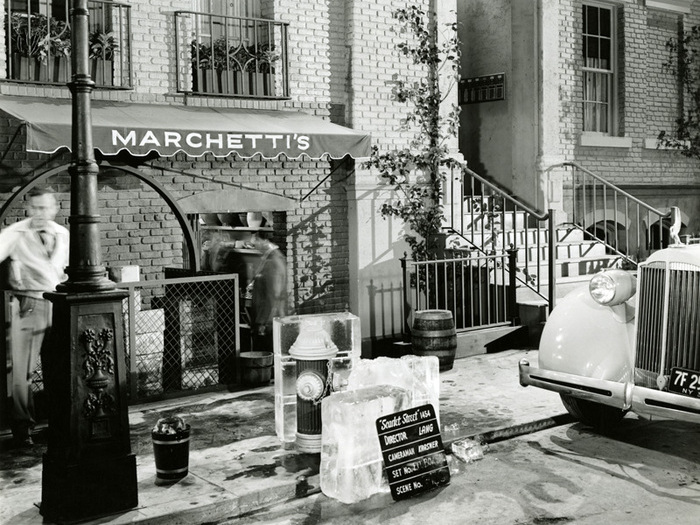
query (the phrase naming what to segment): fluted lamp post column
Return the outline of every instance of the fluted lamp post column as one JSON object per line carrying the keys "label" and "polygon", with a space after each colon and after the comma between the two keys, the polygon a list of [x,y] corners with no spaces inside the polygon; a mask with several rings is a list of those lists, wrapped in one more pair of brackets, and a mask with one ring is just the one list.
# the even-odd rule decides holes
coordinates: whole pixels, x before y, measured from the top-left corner
{"label": "fluted lamp post column", "polygon": [[88,22],[88,0],[74,0],[71,12],[72,48],[72,81],[68,84],[72,94],[72,158],[69,172],[71,181],[70,248],[68,279],[57,288],[57,292],[45,294],[53,303],[52,345],[42,353],[42,362],[49,415],[48,446],[43,458],[41,514],[50,521],[59,522],[79,521],[123,511],[135,507],[138,503],[135,455],[131,453],[129,431],[122,303],[128,294],[108,279],[101,258],[97,187],[98,166],[95,161],[93,148],[90,98],[95,85],[89,75]]}

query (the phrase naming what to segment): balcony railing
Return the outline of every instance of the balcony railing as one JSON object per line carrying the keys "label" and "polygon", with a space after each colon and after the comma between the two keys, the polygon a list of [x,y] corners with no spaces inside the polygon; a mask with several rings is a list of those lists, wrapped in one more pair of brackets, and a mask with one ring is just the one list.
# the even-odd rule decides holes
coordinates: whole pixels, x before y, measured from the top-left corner
{"label": "balcony railing", "polygon": [[[29,7],[21,10],[13,9],[13,2],[7,0],[5,22],[7,53],[7,80],[26,83],[65,84],[71,80],[71,46],[70,6],[68,1],[62,9],[55,9],[51,0],[40,0],[37,7],[35,3],[26,3]],[[89,15],[89,42],[90,74],[97,87],[129,89],[132,85],[130,5],[110,1],[92,0],[88,3]]]}
{"label": "balcony railing", "polygon": [[281,99],[289,96],[287,41],[289,24],[266,19],[234,17],[187,11],[180,11],[175,14],[176,19],[177,65],[177,84],[179,92],[237,97]]}

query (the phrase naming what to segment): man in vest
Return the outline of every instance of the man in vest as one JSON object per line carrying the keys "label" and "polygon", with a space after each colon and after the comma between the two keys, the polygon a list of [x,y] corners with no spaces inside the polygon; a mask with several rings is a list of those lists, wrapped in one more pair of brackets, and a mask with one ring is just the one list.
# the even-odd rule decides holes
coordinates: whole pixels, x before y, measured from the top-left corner
{"label": "man in vest", "polygon": [[53,193],[47,189],[34,189],[29,193],[27,205],[28,218],[11,225],[0,232],[0,262],[9,258],[9,286],[19,304],[19,316],[13,316],[11,329],[12,387],[11,427],[16,446],[32,446],[31,432],[35,423],[31,388],[33,375],[52,320],[52,303],[42,297],[44,292],[55,291],[56,285],[66,279],[64,270],[68,264],[69,244],[69,233],[67,229],[54,222],[59,206]]}

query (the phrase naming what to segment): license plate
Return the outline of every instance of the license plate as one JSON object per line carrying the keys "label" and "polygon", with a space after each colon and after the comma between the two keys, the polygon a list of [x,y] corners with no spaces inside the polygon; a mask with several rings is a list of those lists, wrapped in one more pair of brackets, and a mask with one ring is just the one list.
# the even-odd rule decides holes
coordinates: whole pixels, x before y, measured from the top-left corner
{"label": "license plate", "polygon": [[693,397],[700,398],[700,372],[682,368],[674,367],[671,371],[669,383],[669,391]]}

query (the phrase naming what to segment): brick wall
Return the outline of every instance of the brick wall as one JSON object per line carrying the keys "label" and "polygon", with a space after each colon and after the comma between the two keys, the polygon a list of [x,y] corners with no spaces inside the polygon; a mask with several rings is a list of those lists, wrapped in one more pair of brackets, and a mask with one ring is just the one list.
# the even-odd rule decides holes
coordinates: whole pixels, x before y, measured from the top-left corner
{"label": "brick wall", "polygon": [[[345,19],[348,51],[346,124],[356,129],[372,131],[372,143],[382,150],[406,148],[415,134],[402,128],[401,122],[410,111],[408,105],[395,101],[392,93],[395,77],[410,81],[419,77],[417,70],[399,55],[395,45],[406,38],[395,31],[400,27],[393,17],[395,9],[406,7],[406,2],[393,0],[347,0]],[[401,268],[399,259],[408,248],[402,239],[404,225],[398,220],[384,220],[379,213],[381,205],[394,197],[393,192],[371,171],[356,165],[355,174],[348,189],[350,212],[350,253],[351,311],[357,311],[361,319],[364,356],[369,355],[369,347],[379,340],[389,340],[401,333],[402,323]],[[426,0],[418,3],[427,9],[429,2]]]}
{"label": "brick wall", "polygon": [[[287,239],[283,250],[287,253],[291,307],[298,313],[342,310],[348,306],[348,209],[344,183],[352,163],[333,170],[329,161],[241,160],[232,157],[221,159],[208,155],[197,159],[178,154],[171,158],[157,159],[141,165],[139,169],[162,185],[177,199],[199,192],[239,186],[283,195],[300,201],[286,214]],[[175,93],[176,87],[173,26],[175,9],[191,9],[190,0],[169,1],[157,0],[149,2],[132,2],[134,89],[129,91],[96,91],[92,98],[139,102],[212,106],[293,109],[327,117],[330,110],[330,18],[328,2],[276,0],[271,6],[275,19],[290,22],[289,43],[291,101],[236,100],[223,98],[189,97]],[[101,237],[104,266],[140,265],[142,279],[162,279],[164,267],[182,265],[183,235],[174,215],[155,191],[135,177],[122,173],[99,177],[99,212],[102,216]],[[4,175],[27,176],[34,170],[38,174],[49,167],[70,163],[68,152],[54,156],[24,152],[23,136],[11,139],[19,124],[0,115],[0,160]],[[66,88],[0,83],[0,94],[69,99],[70,95]],[[63,207],[57,221],[65,224],[69,211],[69,178],[64,174],[47,181],[57,192]],[[20,202],[9,211],[8,223],[24,215]],[[0,202],[6,202],[16,188],[4,186],[0,195]]]}
{"label": "brick wall", "polygon": [[[687,159],[673,152],[645,147],[645,139],[654,139],[661,130],[671,130],[678,106],[679,94],[673,78],[662,66],[667,57],[665,42],[676,33],[677,16],[668,12],[649,10],[635,1],[617,2],[620,24],[620,95],[619,134],[632,139],[632,148],[586,147],[578,145],[582,125],[582,77],[580,73],[582,62],[581,31],[581,1],[565,0],[560,2],[561,68],[560,98],[562,115],[560,133],[562,141],[560,154],[565,158],[579,162],[585,167],[618,185],[662,184],[691,185],[700,183],[696,161]],[[687,26],[697,19],[697,12],[684,18]]]}

